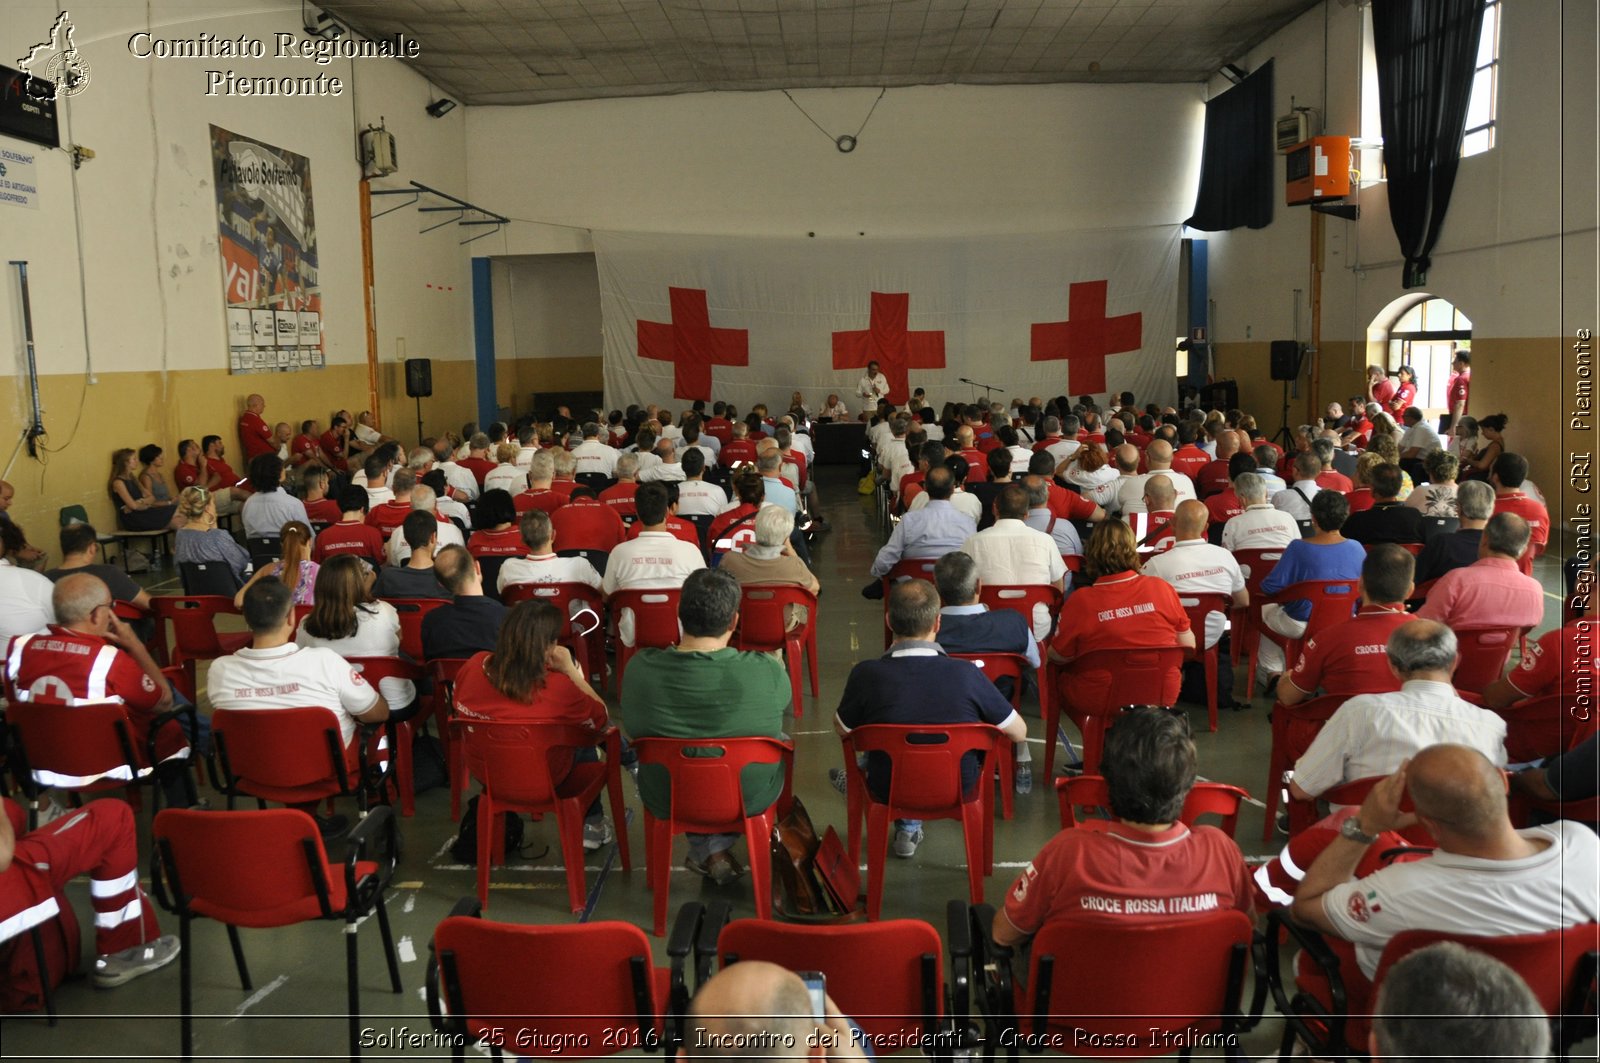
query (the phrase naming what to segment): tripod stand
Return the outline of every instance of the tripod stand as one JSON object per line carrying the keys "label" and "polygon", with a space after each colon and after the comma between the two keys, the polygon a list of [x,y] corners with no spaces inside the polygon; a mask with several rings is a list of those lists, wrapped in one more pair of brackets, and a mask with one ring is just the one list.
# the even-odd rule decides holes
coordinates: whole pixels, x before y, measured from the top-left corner
{"label": "tripod stand", "polygon": [[1291,452],[1294,447],[1294,436],[1288,425],[1288,419],[1290,407],[1289,387],[1291,383],[1285,379],[1282,383],[1283,389],[1280,428],[1272,438],[1273,443],[1281,440],[1285,454]]}

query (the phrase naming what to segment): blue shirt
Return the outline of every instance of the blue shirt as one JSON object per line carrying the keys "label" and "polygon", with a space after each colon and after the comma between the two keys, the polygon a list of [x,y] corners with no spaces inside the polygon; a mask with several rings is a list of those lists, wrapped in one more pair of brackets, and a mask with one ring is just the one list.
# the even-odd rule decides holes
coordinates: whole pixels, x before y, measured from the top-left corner
{"label": "blue shirt", "polygon": [[947,654],[1014,653],[1024,656],[1032,667],[1037,669],[1041,666],[1038,645],[1028,621],[1021,613],[1010,609],[991,610],[981,604],[943,607],[940,612],[941,620],[936,640]]}
{"label": "blue shirt", "polygon": [[[1362,544],[1347,539],[1337,544],[1316,544],[1301,538],[1290,543],[1277,563],[1263,581],[1262,590],[1269,594],[1274,594],[1296,583],[1313,580],[1359,579],[1366,554]],[[1312,609],[1310,600],[1300,599],[1284,605],[1285,614],[1302,623],[1309,620]]]}
{"label": "blue shirt", "polygon": [[909,511],[900,519],[888,541],[880,550],[871,569],[872,577],[884,577],[901,559],[934,558],[959,549],[976,531],[976,525],[970,516],[960,511],[948,500],[929,501],[922,509]]}
{"label": "blue shirt", "polygon": [[781,506],[789,511],[791,515],[798,515],[798,501],[796,492],[776,477],[763,477],[764,487],[764,501]]}

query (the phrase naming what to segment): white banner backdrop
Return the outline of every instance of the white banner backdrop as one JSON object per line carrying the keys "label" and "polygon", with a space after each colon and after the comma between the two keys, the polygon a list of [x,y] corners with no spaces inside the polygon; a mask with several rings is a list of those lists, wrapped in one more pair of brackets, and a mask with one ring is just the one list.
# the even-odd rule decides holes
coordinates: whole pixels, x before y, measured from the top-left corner
{"label": "white banner backdrop", "polygon": [[892,399],[903,401],[908,387],[923,387],[934,404],[983,396],[961,377],[997,387],[995,398],[1134,392],[1140,403],[1176,401],[1173,346],[1177,327],[1179,229],[1178,225],[1042,235],[883,241],[593,233],[602,304],[605,401],[609,409],[654,402],[672,405],[696,398],[729,400],[743,412],[759,401],[779,411],[797,389],[814,411],[831,391],[859,410],[855,392],[867,361],[875,358],[890,381]]}

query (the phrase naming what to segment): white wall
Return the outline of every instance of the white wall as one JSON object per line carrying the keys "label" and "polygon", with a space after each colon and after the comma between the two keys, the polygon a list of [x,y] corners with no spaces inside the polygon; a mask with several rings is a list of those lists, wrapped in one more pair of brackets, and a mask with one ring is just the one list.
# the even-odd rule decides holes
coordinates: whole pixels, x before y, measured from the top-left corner
{"label": "white wall", "polygon": [[[365,361],[355,137],[358,124],[385,114],[400,140],[403,169],[389,183],[412,177],[461,193],[465,189],[462,116],[435,121],[421,112],[428,95],[424,80],[396,60],[336,60],[322,68],[303,60],[137,59],[126,46],[130,35],[146,28],[161,37],[192,37],[203,31],[225,37],[271,38],[273,32],[300,32],[299,3],[275,2],[232,14],[214,4],[155,0],[147,23],[146,5],[92,0],[71,5],[77,44],[91,66],[91,84],[64,105],[63,138],[91,147],[97,155],[76,173],[82,217],[89,342],[97,371],[227,368],[214,191],[210,166],[209,125],[216,124],[307,156],[311,161],[328,359],[335,364]],[[389,354],[398,335],[437,357],[471,357],[466,256],[450,228],[418,239],[415,212],[399,212],[374,224],[381,352]],[[40,152],[41,210],[0,208],[6,256],[30,260],[41,369],[48,374],[80,371],[85,347],[78,274],[70,160],[64,152]],[[206,97],[206,69],[221,67],[253,76],[328,73],[346,82],[341,97],[259,98]],[[57,5],[43,0],[9,0],[0,39],[0,55],[15,57],[50,29]],[[20,336],[17,298],[0,298],[0,336]],[[421,300],[424,279],[456,290],[456,299]],[[9,357],[0,372],[17,371]]]}
{"label": "white wall", "polygon": [[600,295],[594,255],[590,254],[553,254],[496,258],[493,264],[497,360],[548,360],[600,357],[602,348]]}
{"label": "white wall", "polygon": [[[1075,230],[1181,221],[1192,209],[1201,118],[1199,85],[1060,85],[1012,87],[937,86],[889,90],[850,155],[841,154],[781,92],[707,93],[655,98],[470,109],[466,119],[470,197],[519,220],[503,241],[484,240],[496,255],[589,250],[586,229],[720,234],[896,237]],[[829,133],[855,132],[872,106],[877,89],[799,90],[792,95]]]}
{"label": "white wall", "polygon": [[[1508,2],[1503,9],[1496,147],[1462,161],[1444,227],[1433,255],[1427,290],[1456,304],[1473,319],[1475,337],[1549,337],[1593,319],[1594,257],[1563,254],[1563,247],[1595,229],[1595,12],[1592,5]],[[1282,159],[1276,162],[1275,221],[1266,230],[1208,234],[1211,295],[1217,305],[1212,334],[1222,343],[1289,337],[1291,330],[1291,289],[1308,287],[1310,208],[1284,206]],[[1360,134],[1362,9],[1326,0],[1251,52],[1242,63],[1249,70],[1275,58],[1276,113],[1287,114],[1291,101],[1324,108],[1326,133]],[[1328,218],[1323,336],[1348,340],[1359,339],[1374,315],[1401,293],[1401,257],[1388,212],[1386,186],[1377,183],[1361,190],[1359,223]],[[1587,311],[1573,312],[1571,293],[1590,293]],[[1566,323],[1561,322],[1563,282],[1569,292]],[[1325,25],[1329,59],[1323,105]],[[1220,93],[1227,84],[1218,80],[1209,88]]]}

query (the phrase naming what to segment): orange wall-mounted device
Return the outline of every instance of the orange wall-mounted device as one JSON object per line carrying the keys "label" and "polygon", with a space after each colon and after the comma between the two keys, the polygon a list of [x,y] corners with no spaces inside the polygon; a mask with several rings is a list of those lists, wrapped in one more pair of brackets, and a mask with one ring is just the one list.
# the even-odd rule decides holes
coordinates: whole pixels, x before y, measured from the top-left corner
{"label": "orange wall-mounted device", "polygon": [[1299,205],[1342,198],[1350,194],[1351,138],[1344,136],[1316,136],[1289,149],[1285,155],[1286,177],[1286,201],[1288,205]]}

